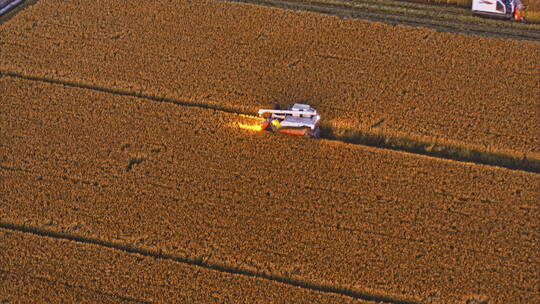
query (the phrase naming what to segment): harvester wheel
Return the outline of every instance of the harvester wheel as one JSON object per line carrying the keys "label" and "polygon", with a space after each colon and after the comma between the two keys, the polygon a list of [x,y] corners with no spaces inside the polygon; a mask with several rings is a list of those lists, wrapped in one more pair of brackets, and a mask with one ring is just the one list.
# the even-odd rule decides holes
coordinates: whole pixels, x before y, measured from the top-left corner
{"label": "harvester wheel", "polygon": [[315,128],[314,130],[309,129],[305,132],[304,136],[314,139],[319,138],[320,131],[319,128]]}
{"label": "harvester wheel", "polygon": [[309,129],[305,131],[304,136],[308,138],[315,138],[314,134],[312,130]]}
{"label": "harvester wheel", "polygon": [[314,138],[319,138],[320,136],[320,127],[317,126],[314,131]]}

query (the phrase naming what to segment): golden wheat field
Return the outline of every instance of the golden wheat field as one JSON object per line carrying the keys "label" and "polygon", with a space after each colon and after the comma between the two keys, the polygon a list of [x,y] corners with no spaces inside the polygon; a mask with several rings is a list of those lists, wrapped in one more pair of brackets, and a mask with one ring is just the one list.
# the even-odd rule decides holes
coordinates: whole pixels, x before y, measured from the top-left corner
{"label": "golden wheat field", "polygon": [[540,181],[535,174],[442,160],[324,140],[314,141],[238,129],[236,123],[250,119],[214,110],[182,106],[5,77],[1,81],[9,107],[5,107],[1,117],[4,151],[2,178],[4,186],[0,211],[4,225],[21,225],[78,237],[147,250],[159,250],[176,257],[277,278],[290,278],[310,285],[349,288],[358,293],[419,301],[457,301],[470,294],[486,294],[504,302],[537,299],[535,271],[539,262],[533,245],[538,239],[538,210],[536,201]]}
{"label": "golden wheat field", "polygon": [[81,302],[198,303],[540,303],[538,245],[540,238],[540,177],[539,172],[430,156],[348,142],[339,136],[311,139],[258,131],[257,108],[275,103],[308,102],[321,113],[325,129],[334,132],[371,132],[491,150],[503,150],[525,158],[540,153],[539,110],[539,43],[452,33],[242,4],[211,1],[71,1],[39,0],[0,26],[0,303]]}
{"label": "golden wheat field", "polygon": [[200,1],[156,1],[149,3],[130,2],[130,10],[125,10],[123,1],[69,2],[49,0],[35,4],[2,27],[1,70],[31,76],[70,81],[87,85],[169,97],[187,102],[222,106],[239,112],[254,113],[257,108],[274,102],[289,103],[306,99],[323,113],[327,124],[354,129],[366,129],[383,120],[377,128],[387,133],[398,132],[412,136],[421,136],[528,153],[540,151],[538,94],[540,48],[537,43],[441,33],[423,29],[398,26],[394,27],[365,21],[343,19],[310,13],[271,9],[242,4]]}

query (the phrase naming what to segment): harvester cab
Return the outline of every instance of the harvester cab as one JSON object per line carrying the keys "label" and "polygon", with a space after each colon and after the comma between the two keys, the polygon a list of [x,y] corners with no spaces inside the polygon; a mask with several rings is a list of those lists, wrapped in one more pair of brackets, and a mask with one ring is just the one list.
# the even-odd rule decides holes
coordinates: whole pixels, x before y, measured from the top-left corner
{"label": "harvester cab", "polygon": [[258,112],[259,116],[264,118],[261,128],[262,130],[273,131],[291,135],[304,136],[312,138],[318,138],[320,134],[320,128],[319,123],[320,117],[315,109],[306,104],[295,104],[283,111],[278,104],[274,109],[260,109]]}
{"label": "harvester cab", "polygon": [[472,10],[474,15],[491,17],[495,18],[512,20],[521,22],[525,22],[522,16],[521,11],[523,7],[521,0],[472,0]]}

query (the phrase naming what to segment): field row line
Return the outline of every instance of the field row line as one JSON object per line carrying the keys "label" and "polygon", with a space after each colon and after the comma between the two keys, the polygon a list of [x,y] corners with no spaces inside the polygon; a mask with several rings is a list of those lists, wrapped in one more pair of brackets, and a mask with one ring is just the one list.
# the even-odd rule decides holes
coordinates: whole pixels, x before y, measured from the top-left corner
{"label": "field row line", "polygon": [[227,107],[216,105],[212,105],[200,102],[188,102],[166,97],[149,94],[140,92],[124,90],[112,88],[102,87],[90,84],[86,84],[72,81],[55,79],[51,78],[36,76],[26,75],[22,73],[5,71],[0,70],[0,77],[4,77],[4,76],[31,81],[41,82],[75,88],[82,89],[86,89],[116,95],[145,99],[157,102],[171,103],[176,105],[209,109],[234,114],[251,114],[249,113],[241,113],[232,107]]}
{"label": "field row line", "polygon": [[196,256],[181,256],[169,253],[161,249],[138,247],[117,241],[108,241],[93,237],[84,236],[62,232],[5,221],[0,221],[0,228],[11,231],[23,233],[27,233],[39,236],[62,240],[70,241],[86,245],[92,245],[120,251],[130,254],[135,254],[156,259],[172,261],[192,266],[234,275],[240,275],[268,280],[292,286],[314,291],[335,294],[356,299],[393,304],[420,304],[421,302],[417,299],[405,296],[397,296],[378,294],[354,287],[334,285],[324,282],[317,282],[311,281],[284,273],[278,273],[244,267],[240,265],[229,264],[221,261],[207,259],[204,255]]}
{"label": "field row line", "polygon": [[[443,159],[486,165],[539,174],[540,170],[540,153],[526,153],[514,151],[504,151],[451,141],[436,140],[432,138],[425,138],[418,136],[387,133],[371,129],[355,129],[343,128],[322,123],[321,128],[321,138],[328,140],[340,141],[346,143],[400,151],[418,155],[423,155]],[[224,112],[234,114],[254,115],[254,113],[249,113],[230,106],[214,105],[201,102],[190,102],[141,92],[102,87],[94,85],[65,80],[54,79],[45,77],[27,75],[20,73],[0,70],[0,77],[9,77],[52,84],[81,89],[85,89],[122,96],[138,98],[159,102],[169,103],[181,106],[194,107]]]}
{"label": "field row line", "polygon": [[[335,225],[330,221],[325,220],[321,221],[315,220],[311,214],[316,214],[316,216],[326,218],[330,217],[332,213],[319,208],[312,209],[294,208],[290,208],[283,206],[277,208],[285,208],[302,214],[299,220],[307,225],[315,225],[320,228],[330,231],[345,231],[353,234],[375,236],[387,240],[395,240],[400,242],[420,244],[427,247],[438,247],[438,242],[434,241],[432,237],[420,238],[415,238],[404,236],[394,232],[384,233],[378,232],[380,225],[368,219],[364,219],[363,222],[369,225],[366,227],[359,227],[340,224]],[[523,226],[520,222],[508,218],[496,219],[492,219],[488,216],[451,211],[445,208],[437,208],[429,205],[421,207],[444,214],[452,212],[467,218],[472,217],[487,221],[488,224]],[[164,188],[170,191],[168,195],[157,195],[161,200],[178,202],[184,199],[175,195],[184,191],[181,184],[174,186],[169,186],[151,181],[147,183],[155,187]],[[96,182],[84,180],[63,175],[48,175],[44,178],[68,181],[74,184],[82,184],[90,187],[103,186],[110,187],[110,184],[100,184]],[[453,231],[444,230],[434,225],[429,226],[438,240],[442,239],[447,243],[459,240],[459,236],[453,234]],[[218,183],[211,186],[216,192],[223,193],[239,194],[244,192],[238,190],[234,190]],[[243,207],[246,212],[255,214],[257,210],[251,207],[249,200],[242,200]],[[20,171],[44,177],[40,173],[18,168],[10,168],[9,171]],[[483,250],[474,247],[463,247],[462,250],[474,253],[479,253]],[[303,201],[292,199],[288,199],[295,206],[303,205]],[[368,204],[370,200],[366,197],[356,197],[355,199],[360,200],[364,203]],[[206,202],[206,206],[217,207],[222,207],[222,204]],[[257,201],[260,198],[253,192],[248,195]],[[392,201],[392,203],[399,204],[404,204],[406,201]],[[511,267],[512,265],[502,262],[500,263],[506,267]],[[7,204],[15,204],[15,201],[11,202],[3,201]],[[277,197],[270,197],[275,200],[280,199]],[[0,166],[0,171],[4,168],[9,168]],[[151,178],[158,179],[158,177],[150,176]],[[503,260],[503,256],[496,255]]]}

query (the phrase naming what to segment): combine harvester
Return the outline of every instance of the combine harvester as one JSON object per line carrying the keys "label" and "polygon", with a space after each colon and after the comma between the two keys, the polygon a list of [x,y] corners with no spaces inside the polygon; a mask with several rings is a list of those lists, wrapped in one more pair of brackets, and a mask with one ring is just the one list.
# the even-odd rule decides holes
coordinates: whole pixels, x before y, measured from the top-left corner
{"label": "combine harvester", "polygon": [[512,20],[520,22],[525,22],[521,14],[522,5],[521,0],[472,0],[472,10],[474,15],[492,17],[502,19]]}
{"label": "combine harvester", "polygon": [[286,110],[282,110],[278,103],[274,109],[260,109],[257,114],[264,119],[261,126],[261,130],[272,131],[278,132],[291,135],[304,136],[311,138],[318,138],[320,134],[320,128],[319,123],[320,117],[317,113],[317,111],[307,104],[295,104]]}
{"label": "combine harvester", "polygon": [[23,0],[0,0],[0,16],[1,16],[6,13],[10,10],[17,6],[19,4],[23,2]]}

